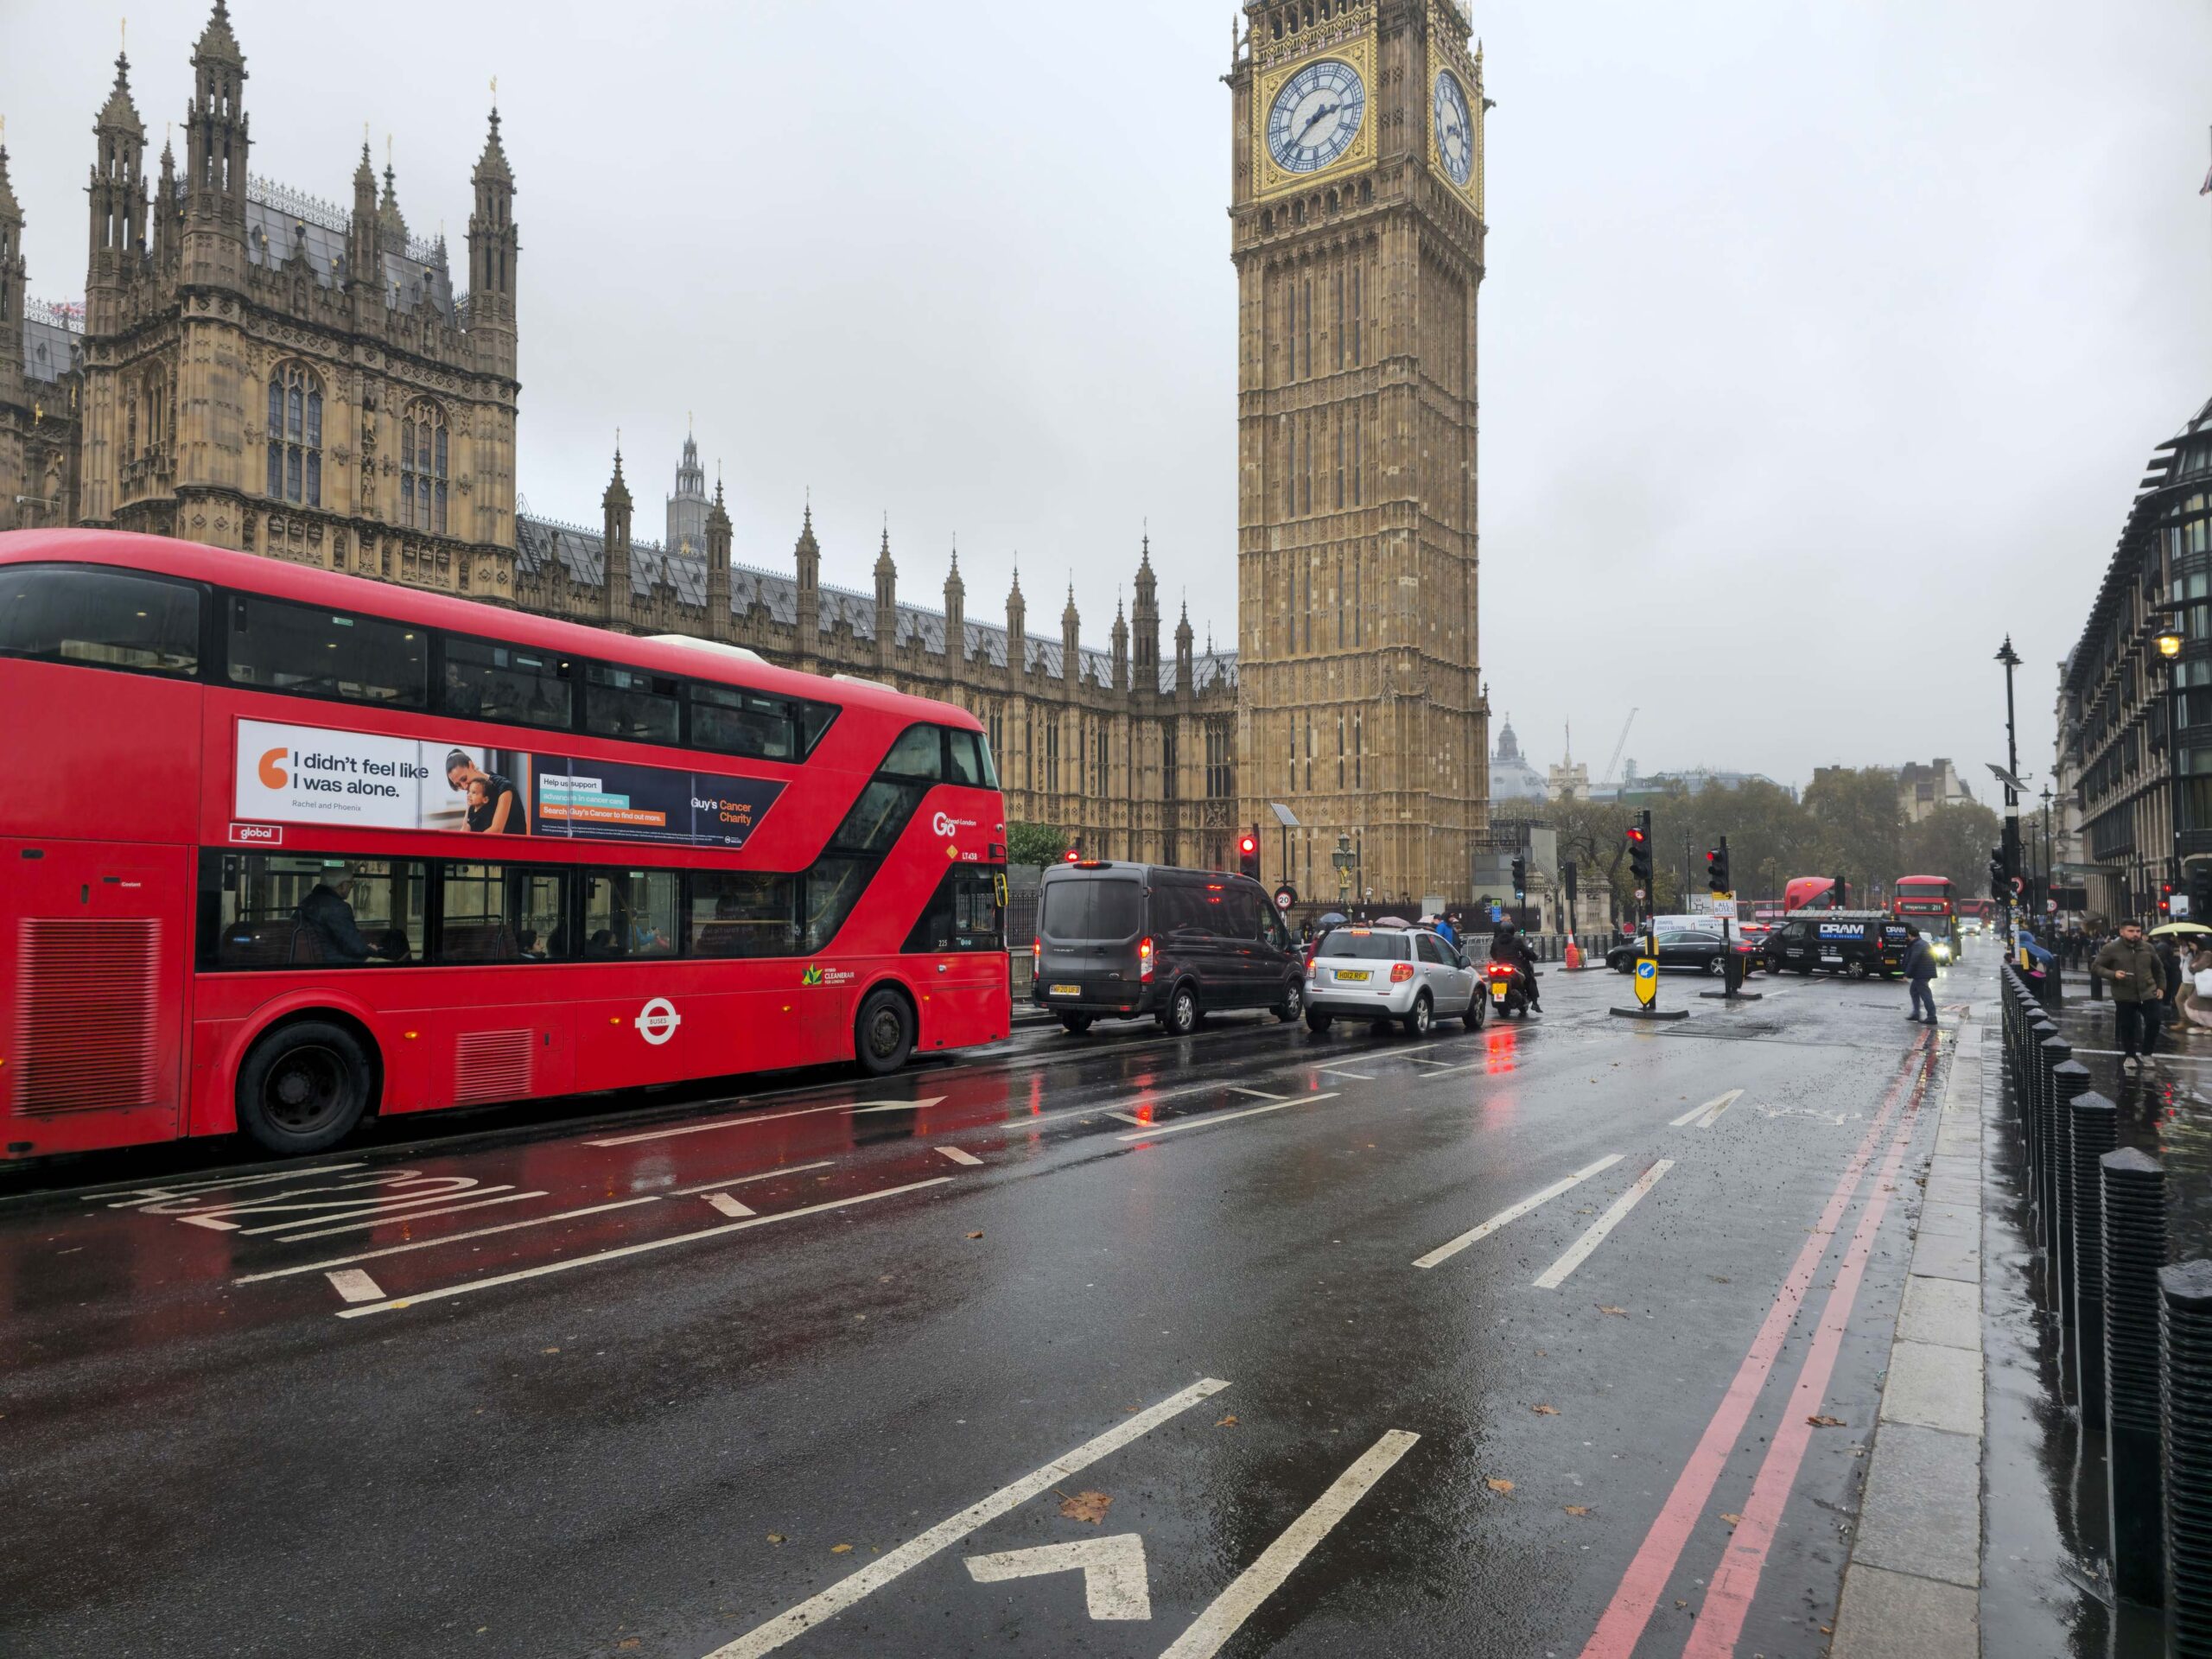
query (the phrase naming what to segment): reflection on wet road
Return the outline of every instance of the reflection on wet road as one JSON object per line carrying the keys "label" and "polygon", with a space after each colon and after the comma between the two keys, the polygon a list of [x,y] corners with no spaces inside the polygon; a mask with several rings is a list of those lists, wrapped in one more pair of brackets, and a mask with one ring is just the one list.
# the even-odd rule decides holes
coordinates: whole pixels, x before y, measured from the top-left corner
{"label": "reflection on wet road", "polygon": [[[0,1382],[0,1649],[48,1654],[448,1651],[705,1656],[792,1653],[1815,1653],[1836,1593],[1899,1281],[1903,1181],[1943,1089],[1949,1031],[1929,1039],[1883,988],[1810,981],[1661,1030],[1608,1019],[1625,982],[1596,972],[1550,982],[1544,1018],[1422,1039],[1225,1020],[1193,1039],[1024,1031],[1010,1046],[875,1083],[819,1076],[731,1098],[434,1132],[287,1166],[219,1166],[205,1153],[66,1172],[0,1201],[0,1302],[11,1342]],[[1796,1433],[1793,1389],[1843,1427]],[[1970,963],[1944,1001],[1986,995]]]}

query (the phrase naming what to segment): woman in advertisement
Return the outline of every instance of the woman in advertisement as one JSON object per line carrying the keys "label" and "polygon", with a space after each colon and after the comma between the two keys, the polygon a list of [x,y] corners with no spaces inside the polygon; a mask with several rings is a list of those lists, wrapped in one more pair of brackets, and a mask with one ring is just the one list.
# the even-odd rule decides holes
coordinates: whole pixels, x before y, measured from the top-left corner
{"label": "woman in advertisement", "polygon": [[[530,827],[524,796],[512,779],[478,766],[467,752],[455,748],[447,756],[446,771],[449,785],[466,798],[466,829],[472,833],[529,834]],[[487,750],[486,760],[496,764],[497,755]]]}

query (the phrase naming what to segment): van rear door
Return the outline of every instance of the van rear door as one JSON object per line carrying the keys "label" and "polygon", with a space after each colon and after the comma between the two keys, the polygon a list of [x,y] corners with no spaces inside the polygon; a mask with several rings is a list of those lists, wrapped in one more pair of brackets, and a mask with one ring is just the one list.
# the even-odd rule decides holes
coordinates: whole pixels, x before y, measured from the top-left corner
{"label": "van rear door", "polygon": [[1144,887],[1135,870],[1102,869],[1050,873],[1042,886],[1038,926],[1039,947],[1037,973],[1039,1000],[1048,1005],[1121,1007],[1134,1004],[1141,989],[1138,950],[1144,919]]}

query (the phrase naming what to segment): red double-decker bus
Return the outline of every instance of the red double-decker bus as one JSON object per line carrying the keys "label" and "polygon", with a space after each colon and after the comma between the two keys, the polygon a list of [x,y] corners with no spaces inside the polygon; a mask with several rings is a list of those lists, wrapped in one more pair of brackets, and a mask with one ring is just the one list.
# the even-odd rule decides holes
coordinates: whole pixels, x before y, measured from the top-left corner
{"label": "red double-decker bus", "polygon": [[0,1147],[10,1159],[242,1130],[273,1150],[310,1153],[339,1141],[368,1113],[397,1114],[853,1060],[872,1072],[1008,1033],[1011,1001],[1002,927],[1004,810],[984,734],[966,712],[878,686],[788,672],[728,647],[627,636],[160,537],[73,531],[0,534]]}
{"label": "red double-decker bus", "polygon": [[1948,878],[1932,875],[1899,876],[1893,884],[1892,913],[1901,919],[1912,921],[1928,936],[1946,960],[1957,948],[1956,910],[1954,900],[1954,885]]}

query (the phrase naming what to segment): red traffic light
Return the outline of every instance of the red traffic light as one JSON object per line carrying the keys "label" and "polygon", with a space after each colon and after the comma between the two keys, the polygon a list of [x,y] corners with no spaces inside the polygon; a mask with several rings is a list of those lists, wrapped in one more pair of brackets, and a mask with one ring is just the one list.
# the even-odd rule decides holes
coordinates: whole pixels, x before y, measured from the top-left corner
{"label": "red traffic light", "polygon": [[1240,855],[1251,856],[1258,852],[1258,844],[1255,837],[1247,833],[1240,838],[1239,846]]}
{"label": "red traffic light", "polygon": [[1627,840],[1634,843],[1643,843],[1646,839],[1645,834],[1640,828],[1631,827],[1626,832]]}
{"label": "red traffic light", "polygon": [[1081,857],[1080,849],[1071,848],[1064,854],[1064,861],[1071,865],[1080,861]]}

